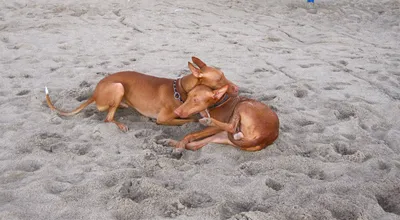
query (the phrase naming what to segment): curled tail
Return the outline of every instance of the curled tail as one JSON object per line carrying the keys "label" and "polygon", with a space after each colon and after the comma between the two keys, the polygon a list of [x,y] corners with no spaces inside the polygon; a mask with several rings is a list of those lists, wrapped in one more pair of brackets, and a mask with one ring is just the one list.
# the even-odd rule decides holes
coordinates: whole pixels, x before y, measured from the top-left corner
{"label": "curled tail", "polygon": [[229,133],[228,132],[228,137],[231,142],[237,146],[239,146],[242,150],[251,151],[257,151],[262,149],[270,145],[276,140],[278,136],[278,132],[272,132],[268,135],[253,139],[249,139],[245,137],[243,139],[237,140],[233,139],[233,134]]}
{"label": "curled tail", "polygon": [[70,112],[65,112],[56,108],[53,104],[50,99],[49,94],[47,87],[45,87],[46,99],[47,103],[49,107],[49,108],[55,111],[60,115],[67,116],[75,115],[76,114],[93,102],[94,102],[94,98],[93,97],[89,98],[86,102],[82,104],[74,110]]}
{"label": "curled tail", "polygon": [[258,145],[263,144],[264,139],[263,137],[255,139],[249,139],[245,137],[239,140],[235,140],[233,137],[233,134],[229,133],[228,137],[232,143],[234,143],[236,145],[241,147],[242,148],[250,148]]}

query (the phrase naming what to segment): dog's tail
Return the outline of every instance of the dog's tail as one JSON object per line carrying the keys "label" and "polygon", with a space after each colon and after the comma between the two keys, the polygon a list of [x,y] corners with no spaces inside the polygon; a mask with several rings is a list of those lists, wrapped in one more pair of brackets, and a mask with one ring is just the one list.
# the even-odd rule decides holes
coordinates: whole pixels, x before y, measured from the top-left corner
{"label": "dog's tail", "polygon": [[56,108],[51,101],[47,87],[45,87],[46,99],[47,103],[49,107],[49,108],[55,111],[60,115],[66,116],[70,116],[76,114],[93,102],[94,102],[94,98],[93,97],[89,98],[86,102],[82,104],[74,110],[70,112],[65,112]]}
{"label": "dog's tail", "polygon": [[236,140],[234,139],[232,134],[229,134],[228,137],[231,142],[237,146],[239,146],[242,150],[251,151],[257,151],[262,149],[273,143],[277,138],[279,133],[275,132],[270,132],[268,135],[261,137],[253,139],[249,139],[245,137],[240,140]]}
{"label": "dog's tail", "polygon": [[249,139],[245,137],[239,140],[236,140],[234,139],[232,134],[229,134],[228,137],[232,143],[238,146],[240,146],[240,148],[252,148],[261,144],[263,144],[264,139],[263,137],[254,139]]}

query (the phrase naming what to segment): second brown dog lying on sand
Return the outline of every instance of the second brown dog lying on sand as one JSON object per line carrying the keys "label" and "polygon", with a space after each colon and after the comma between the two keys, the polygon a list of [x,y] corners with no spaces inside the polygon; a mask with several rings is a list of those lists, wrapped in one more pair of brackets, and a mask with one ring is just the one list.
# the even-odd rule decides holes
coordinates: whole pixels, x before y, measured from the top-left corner
{"label": "second brown dog lying on sand", "polygon": [[[184,149],[197,150],[209,143],[213,143],[228,144],[239,148],[246,151],[257,151],[262,149],[273,143],[277,138],[279,134],[279,120],[277,114],[270,108],[266,105],[258,101],[238,96],[230,97],[219,106],[210,111],[210,117],[200,118],[200,123],[208,126],[212,126],[201,131],[187,135],[182,141],[177,141],[170,139],[160,141],[178,148],[180,151]],[[226,93],[227,87],[213,91],[208,87],[199,85],[189,92],[187,100],[179,107],[175,111],[176,114],[182,117],[198,113],[214,103],[220,102],[213,97],[222,97],[221,93]]]}

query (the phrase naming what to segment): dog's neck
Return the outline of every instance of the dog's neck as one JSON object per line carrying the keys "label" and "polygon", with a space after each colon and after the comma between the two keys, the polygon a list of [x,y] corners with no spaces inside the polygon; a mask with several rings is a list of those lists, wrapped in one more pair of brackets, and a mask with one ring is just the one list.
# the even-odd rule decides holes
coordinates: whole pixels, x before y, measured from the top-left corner
{"label": "dog's neck", "polygon": [[181,78],[180,79],[177,84],[177,89],[180,94],[183,101],[185,101],[187,98],[187,93],[191,91],[194,87],[200,83],[199,79],[192,75],[193,74],[188,74]]}
{"label": "dog's neck", "polygon": [[[242,99],[241,97],[237,96],[229,96],[229,98],[223,97],[216,102],[221,104],[216,106],[212,106],[206,109],[208,110],[211,117],[216,118],[225,122],[228,122],[236,106]],[[205,109],[204,111],[200,112],[201,117],[209,117]],[[220,115],[225,115],[228,117],[224,117]],[[220,113],[222,112],[223,114]]]}
{"label": "dog's neck", "polygon": [[223,105],[228,101],[230,101],[228,100],[232,98],[227,94],[225,93],[216,103],[208,107],[209,110],[211,110],[215,108],[219,108],[218,107]]}

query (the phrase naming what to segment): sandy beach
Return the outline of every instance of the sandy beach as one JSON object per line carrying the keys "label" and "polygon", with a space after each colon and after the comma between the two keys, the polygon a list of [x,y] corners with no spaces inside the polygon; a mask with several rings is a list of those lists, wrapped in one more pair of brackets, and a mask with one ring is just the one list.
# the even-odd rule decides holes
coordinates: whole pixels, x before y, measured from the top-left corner
{"label": "sandy beach", "polygon": [[[73,220],[190,219],[274,220],[323,219],[356,220],[395,220],[400,218],[400,0],[316,0],[316,13],[310,13],[306,0],[196,1],[115,0],[103,1],[3,0],[0,6],[0,220]],[[72,110],[90,97],[97,83],[106,75],[123,70],[132,70],[160,77],[176,78],[190,73],[187,66],[192,56],[197,56],[208,64],[221,68],[228,79],[240,86],[240,95],[253,98],[272,107],[280,118],[280,136],[274,144],[259,152],[245,152],[226,145],[210,144],[198,151],[185,151],[181,160],[171,157],[172,148],[157,144],[157,140],[164,138],[181,139],[185,134],[204,128],[199,123],[191,123],[180,126],[161,126],[132,109],[117,110],[116,119],[129,126],[129,132],[123,133],[113,123],[103,123],[106,113],[98,111],[93,104],[73,117],[61,117],[49,109],[45,101],[44,86],[48,87],[54,104],[61,109]]]}

